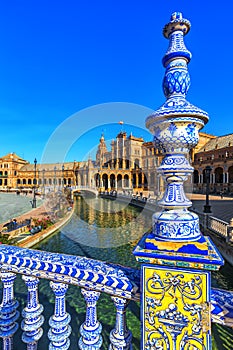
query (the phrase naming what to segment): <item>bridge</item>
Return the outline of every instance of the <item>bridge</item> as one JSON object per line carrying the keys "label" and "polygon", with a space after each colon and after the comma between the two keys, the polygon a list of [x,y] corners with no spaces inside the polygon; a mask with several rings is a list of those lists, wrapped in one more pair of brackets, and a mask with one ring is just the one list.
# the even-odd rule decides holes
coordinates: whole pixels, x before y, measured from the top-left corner
{"label": "bridge", "polygon": [[94,195],[96,198],[98,195],[98,189],[97,191],[96,187],[80,186],[73,186],[71,187],[73,195],[75,195],[75,193],[86,194]]}

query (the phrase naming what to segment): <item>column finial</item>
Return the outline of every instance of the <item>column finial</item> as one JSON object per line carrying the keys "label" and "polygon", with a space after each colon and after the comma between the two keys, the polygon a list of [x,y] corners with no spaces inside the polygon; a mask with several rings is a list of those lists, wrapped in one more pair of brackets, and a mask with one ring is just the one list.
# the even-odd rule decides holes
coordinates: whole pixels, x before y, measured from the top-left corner
{"label": "column finial", "polygon": [[[190,76],[188,70],[188,64],[192,57],[191,53],[186,47],[184,41],[184,36],[189,32],[191,25],[189,21],[183,17],[182,12],[173,12],[170,22],[166,24],[163,30],[163,34],[169,41],[169,47],[162,60],[163,64],[166,69],[163,81],[163,90],[166,100],[164,104],[146,119],[146,126],[154,136],[155,146],[167,152],[181,152],[186,153],[198,143],[198,131],[209,121],[208,113],[186,100],[186,96],[190,86]],[[175,122],[184,122],[189,120],[189,123],[182,128],[178,128]],[[170,124],[168,128],[168,123]]]}

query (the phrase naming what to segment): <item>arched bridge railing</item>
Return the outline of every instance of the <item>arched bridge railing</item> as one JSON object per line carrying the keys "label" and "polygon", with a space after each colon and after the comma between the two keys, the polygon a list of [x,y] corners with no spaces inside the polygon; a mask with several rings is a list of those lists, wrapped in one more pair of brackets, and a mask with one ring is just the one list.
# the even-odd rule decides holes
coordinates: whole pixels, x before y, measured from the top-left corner
{"label": "arched bridge railing", "polygon": [[80,193],[85,192],[83,193],[87,192],[92,194],[96,196],[98,195],[98,191],[95,187],[81,186],[74,186],[72,187],[71,188],[73,193],[78,192],[82,192]]}
{"label": "arched bridge railing", "polygon": [[[13,246],[1,245],[0,250],[0,260],[2,288],[2,301],[0,307],[0,336],[3,340],[3,350],[14,350],[13,343],[15,333],[21,331],[23,343],[27,344],[27,349],[36,350],[43,332],[44,317],[43,312],[43,305],[41,305],[38,290],[40,279],[48,279],[55,298],[54,313],[50,316],[48,336],[50,342],[49,349],[55,349],[64,350],[69,348],[70,343],[69,338],[72,331],[70,325],[71,318],[66,309],[66,292],[70,285],[80,286],[80,291],[86,303],[86,314],[84,323],[80,326],[80,336],[77,340],[80,349],[99,349],[102,345],[102,326],[98,320],[97,309],[97,303],[101,293],[107,293],[111,295],[116,316],[115,321],[109,339],[109,349],[132,349],[132,335],[131,330],[127,328],[126,315],[126,310],[130,300],[140,301],[140,274],[139,270],[102,262],[86,258],[21,248]],[[213,289],[211,296],[212,321],[220,324],[233,326],[233,293],[228,291]],[[17,273],[21,276],[27,288],[27,296],[24,308],[20,310],[19,304],[14,295],[14,284]],[[20,327],[18,321],[21,313],[23,319]]]}

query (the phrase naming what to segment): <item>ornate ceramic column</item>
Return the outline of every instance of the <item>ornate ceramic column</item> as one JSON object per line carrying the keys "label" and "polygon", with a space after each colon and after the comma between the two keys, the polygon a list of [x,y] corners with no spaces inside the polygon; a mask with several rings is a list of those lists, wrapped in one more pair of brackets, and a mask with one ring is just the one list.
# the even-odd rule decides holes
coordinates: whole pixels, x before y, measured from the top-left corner
{"label": "ornate ceramic column", "polygon": [[129,331],[127,327],[126,316],[126,309],[128,305],[129,301],[126,299],[121,298],[111,296],[113,297],[111,297],[115,305],[117,311],[116,316],[116,320],[115,327],[110,333],[110,341],[109,350],[131,350],[132,348],[132,335],[131,331]]}
{"label": "ornate ceramic column", "polygon": [[54,315],[50,317],[49,322],[50,328],[48,333],[48,337],[50,341],[49,350],[66,350],[70,347],[70,342],[69,337],[71,333],[71,328],[69,324],[71,320],[70,315],[66,312],[65,295],[69,285],[63,283],[50,281],[50,285],[55,295],[55,300]]}
{"label": "ornate ceramic column", "polygon": [[169,47],[162,61],[166,70],[163,82],[163,90],[167,101],[146,120],[146,125],[154,136],[155,147],[163,151],[166,155],[157,171],[163,176],[166,185],[163,197],[159,202],[161,210],[153,214],[152,222],[153,230],[144,236],[134,251],[137,260],[151,265],[142,264],[142,276],[143,300],[142,304],[143,340],[142,348],[152,349],[185,349],[191,346],[198,350],[211,348],[210,329],[210,273],[203,270],[217,270],[223,262],[210,239],[203,236],[200,230],[198,216],[187,209],[191,206],[190,200],[185,195],[183,186],[184,182],[194,171],[188,160],[189,151],[198,143],[198,132],[208,120],[208,114],[185,99],[190,85],[190,78],[187,65],[191,59],[191,54],[184,44],[184,36],[190,31],[190,22],[182,17],[181,12],[175,12],[171,17],[170,22],[163,28],[163,34],[169,41]]}
{"label": "ornate ceramic column", "polygon": [[101,348],[103,340],[101,335],[102,327],[101,323],[97,319],[97,314],[96,305],[100,295],[100,292],[93,291],[82,288],[81,291],[85,299],[87,308],[86,311],[86,317],[85,322],[81,325],[80,329],[81,337],[79,340],[79,348],[82,350],[86,350],[90,349],[93,350],[97,350]]}
{"label": "ornate ceramic column", "polygon": [[37,350],[37,343],[43,334],[43,330],[41,326],[43,325],[44,321],[44,316],[41,315],[43,311],[43,305],[39,304],[38,295],[38,289],[39,279],[34,277],[23,275],[23,279],[25,282],[28,289],[27,303],[26,307],[22,311],[23,320],[21,323],[21,327],[23,331],[22,338],[23,342],[27,343],[27,350]]}
{"label": "ornate ceramic column", "polygon": [[0,336],[3,340],[3,350],[13,350],[13,337],[18,328],[18,324],[17,321],[19,317],[19,311],[17,311],[18,305],[19,307],[19,302],[15,299],[14,294],[14,283],[16,276],[15,274],[7,271],[2,271],[0,275],[3,286],[2,297],[2,301],[0,305]]}

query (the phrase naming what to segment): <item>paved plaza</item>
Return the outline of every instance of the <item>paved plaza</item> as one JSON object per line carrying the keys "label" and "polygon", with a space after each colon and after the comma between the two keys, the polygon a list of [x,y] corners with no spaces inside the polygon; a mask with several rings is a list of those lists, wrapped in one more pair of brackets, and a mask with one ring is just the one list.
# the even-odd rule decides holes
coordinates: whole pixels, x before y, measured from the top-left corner
{"label": "paved plaza", "polygon": [[[22,195],[18,196],[14,193],[0,193],[0,226],[1,228],[2,224],[12,219],[17,218],[17,221],[20,221],[33,215],[34,216],[38,216],[38,215],[41,210],[40,208],[32,209],[32,206],[30,202],[33,198],[30,196],[24,196]],[[37,203],[38,207],[40,207],[43,201],[39,198],[37,198]]]}
{"label": "paved plaza", "polygon": [[[230,221],[233,217],[233,198],[231,197],[225,197],[221,198],[220,196],[210,196],[209,205],[210,203],[212,212],[210,215],[220,219],[229,223]],[[203,213],[203,211],[205,203],[205,195],[192,194],[189,197],[193,203],[193,208],[197,210],[198,212]]]}

